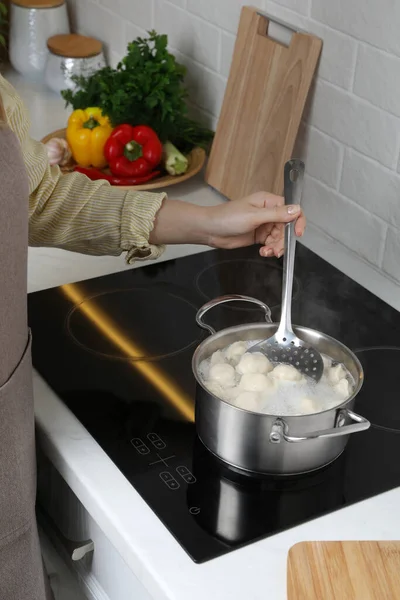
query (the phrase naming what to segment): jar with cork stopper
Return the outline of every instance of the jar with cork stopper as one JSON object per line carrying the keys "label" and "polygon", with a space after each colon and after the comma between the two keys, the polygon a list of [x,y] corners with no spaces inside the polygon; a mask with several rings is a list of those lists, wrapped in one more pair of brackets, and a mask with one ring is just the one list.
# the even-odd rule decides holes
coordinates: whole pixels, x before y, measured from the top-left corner
{"label": "jar with cork stopper", "polygon": [[106,60],[104,54],[102,43],[96,39],[76,34],[67,34],[54,36],[48,39],[47,46],[49,51],[45,71],[45,81],[50,89],[58,93],[62,90],[69,88],[73,90],[76,86],[73,80],[73,76],[81,76],[88,77],[97,71],[106,66]]}

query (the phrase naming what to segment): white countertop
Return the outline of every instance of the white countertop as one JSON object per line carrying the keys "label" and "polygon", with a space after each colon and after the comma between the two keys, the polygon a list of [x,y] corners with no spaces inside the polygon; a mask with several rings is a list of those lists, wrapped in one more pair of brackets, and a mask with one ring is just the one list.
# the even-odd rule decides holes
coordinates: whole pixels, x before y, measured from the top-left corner
{"label": "white countertop", "polygon": [[[193,562],[85,429],[49,388],[39,375],[34,373],[35,406],[40,443],[72,489],[123,557],[152,597],[158,600],[201,600],[205,598],[237,600],[245,598],[260,600],[271,596],[276,600],[286,600],[286,563],[288,550],[295,543],[304,540],[400,539],[400,488],[330,514],[200,565]],[[29,249],[29,290],[33,291],[126,269],[123,259],[84,257],[66,252],[47,249]],[[309,227],[302,243],[400,311],[400,288],[315,228]],[[18,89],[31,112],[33,136],[39,139],[47,133],[64,126],[67,115],[60,98],[37,83],[28,82],[11,72],[5,74]],[[177,197],[202,204],[214,204],[223,200],[198,178],[173,190]],[[203,250],[198,245],[168,248],[163,260]]]}

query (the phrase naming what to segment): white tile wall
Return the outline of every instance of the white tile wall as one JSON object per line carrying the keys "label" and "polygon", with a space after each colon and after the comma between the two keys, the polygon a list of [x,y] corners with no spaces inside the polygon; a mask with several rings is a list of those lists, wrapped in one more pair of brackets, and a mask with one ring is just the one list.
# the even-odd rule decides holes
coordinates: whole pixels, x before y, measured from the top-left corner
{"label": "white tile wall", "polygon": [[280,0],[279,4],[284,7],[286,7],[294,11],[303,15],[309,15],[310,10],[311,6],[311,0]]}
{"label": "white tile wall", "polygon": [[[249,4],[240,0],[187,0],[187,8],[190,13],[195,14],[223,29],[236,33],[238,23],[242,5]],[[258,6],[260,7],[260,2],[257,2]],[[264,2],[261,0],[261,4]]]}
{"label": "white tile wall", "polygon": [[324,43],[320,64],[299,135],[296,150],[306,161],[307,174],[304,197],[308,219],[326,233],[400,283],[400,112],[400,3],[392,0],[257,0],[253,3],[240,0],[70,0],[77,29],[81,32],[99,36],[105,41],[111,61],[116,62],[122,56],[129,41],[153,27],[168,34],[171,49],[188,68],[187,81],[191,96],[191,111],[208,124],[216,125],[228,76],[241,6],[254,3],[269,14],[321,37]]}
{"label": "white tile wall", "polygon": [[353,89],[354,93],[388,112],[389,112],[400,118],[400,58],[394,56],[386,52],[360,43],[359,49],[356,74]]}
{"label": "white tile wall", "polygon": [[389,167],[397,166],[397,151],[400,134],[400,120],[362,100],[354,95],[322,80],[316,86],[310,113],[308,117],[308,122],[338,141],[359,151]]}
{"label": "white tile wall", "polygon": [[400,21],[400,3],[395,0],[317,0],[312,0],[311,17],[316,20],[342,32],[350,35],[357,39],[382,49],[390,51],[400,56],[400,37],[398,33],[398,25]]}
{"label": "white tile wall", "polygon": [[307,214],[311,214],[313,223],[325,231],[331,236],[350,248],[363,258],[374,264],[380,263],[382,260],[385,237],[387,233],[387,226],[384,222],[342,195],[307,175],[305,182],[303,196],[303,203]]}
{"label": "white tile wall", "polygon": [[340,177],[344,151],[343,146],[331,137],[325,134],[311,126],[307,126],[303,123],[300,128],[294,153],[298,156],[302,156],[304,161],[307,166],[307,173],[334,189],[338,187]]}
{"label": "white tile wall", "polygon": [[228,77],[232,59],[236,37],[234,34],[229,33],[225,31],[221,31],[221,53],[220,68],[220,72],[223,77]]}
{"label": "white tile wall", "polygon": [[396,279],[400,281],[400,263],[399,259],[400,253],[400,238],[398,229],[389,228],[387,235],[386,242],[383,260],[383,270],[388,274]]}
{"label": "white tile wall", "polygon": [[115,0],[111,3],[107,0],[98,0],[100,5],[104,6],[106,8],[112,8],[113,11],[124,19],[130,14],[134,15],[134,19],[130,19],[137,26],[144,30],[148,30],[151,29],[153,22],[153,3],[151,2],[140,0]]}
{"label": "white tile wall", "polygon": [[178,49],[184,54],[212,70],[219,70],[219,53],[221,33],[220,29],[199,17],[190,14],[185,10],[176,6],[165,0],[156,0],[155,9],[155,30],[168,33],[169,44],[173,47]]}
{"label": "white tile wall", "polygon": [[344,195],[352,199],[369,212],[373,213],[388,223],[389,223],[400,230],[400,175],[388,169],[384,169],[378,164],[372,160],[353,151],[347,149],[345,154],[340,191]]}

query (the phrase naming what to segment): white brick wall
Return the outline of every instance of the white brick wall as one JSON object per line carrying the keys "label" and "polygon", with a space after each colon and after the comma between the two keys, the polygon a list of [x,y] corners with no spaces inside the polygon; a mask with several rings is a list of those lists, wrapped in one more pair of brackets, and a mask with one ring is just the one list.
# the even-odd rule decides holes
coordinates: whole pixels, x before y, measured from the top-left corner
{"label": "white brick wall", "polygon": [[77,31],[98,36],[106,43],[110,59],[114,64],[122,56],[129,41],[153,27],[168,34],[171,48],[189,69],[187,81],[191,96],[191,110],[208,125],[216,126],[230,65],[241,6],[255,4],[275,17],[323,38],[324,45],[314,87],[310,96],[295,151],[305,159],[307,174],[303,198],[308,218],[317,227],[390,277],[400,283],[400,36],[398,32],[400,20],[400,3],[393,0],[259,0],[254,3],[237,0],[69,0]]}

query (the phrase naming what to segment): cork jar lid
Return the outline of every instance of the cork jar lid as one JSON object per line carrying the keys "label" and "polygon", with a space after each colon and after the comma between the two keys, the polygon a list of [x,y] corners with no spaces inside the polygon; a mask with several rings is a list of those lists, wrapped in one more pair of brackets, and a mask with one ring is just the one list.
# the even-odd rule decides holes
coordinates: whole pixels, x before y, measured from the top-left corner
{"label": "cork jar lid", "polygon": [[32,9],[40,9],[53,8],[61,6],[65,3],[65,0],[11,0],[12,4],[25,8]]}
{"label": "cork jar lid", "polygon": [[84,36],[77,34],[61,34],[50,37],[47,42],[48,49],[53,54],[67,58],[87,58],[99,55],[102,51],[102,43],[94,38]]}

